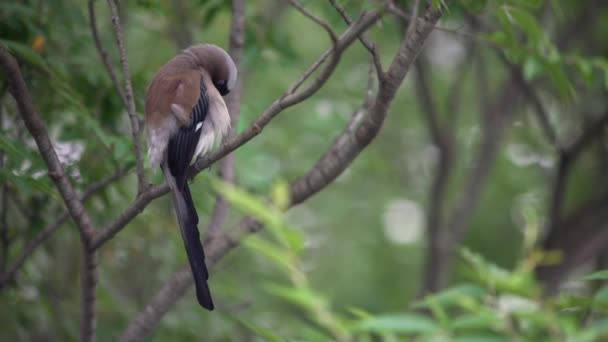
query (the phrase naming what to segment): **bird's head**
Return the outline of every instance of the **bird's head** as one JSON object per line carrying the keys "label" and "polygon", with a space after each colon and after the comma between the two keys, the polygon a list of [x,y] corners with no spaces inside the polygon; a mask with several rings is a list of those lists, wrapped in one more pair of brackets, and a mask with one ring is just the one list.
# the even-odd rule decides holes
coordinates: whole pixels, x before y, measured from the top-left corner
{"label": "bird's head", "polygon": [[189,55],[193,58],[196,65],[206,70],[211,78],[214,85],[221,95],[224,96],[231,92],[234,88],[236,84],[238,75],[237,69],[232,59],[225,50],[215,45],[209,44],[200,44],[198,45],[194,45],[183,51],[183,53]]}

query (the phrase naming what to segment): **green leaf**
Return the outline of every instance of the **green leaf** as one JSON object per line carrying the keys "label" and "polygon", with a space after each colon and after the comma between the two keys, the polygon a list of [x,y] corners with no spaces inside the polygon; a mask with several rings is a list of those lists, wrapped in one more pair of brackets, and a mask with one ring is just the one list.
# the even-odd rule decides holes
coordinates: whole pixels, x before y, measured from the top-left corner
{"label": "green leaf", "polygon": [[249,248],[267,257],[277,265],[291,271],[294,266],[292,262],[291,257],[287,252],[280,249],[276,247],[276,246],[261,238],[256,236],[250,236],[245,240],[244,244]]}
{"label": "green leaf", "polygon": [[14,144],[6,135],[4,131],[0,131],[0,149],[9,155],[17,160],[23,161],[24,160],[28,160],[32,159],[32,155],[31,155],[30,151],[25,148],[26,145],[22,143],[20,144]]}
{"label": "green leaf", "polygon": [[369,332],[388,333],[392,332],[397,333],[427,333],[436,331],[440,328],[433,320],[426,316],[415,314],[396,314],[392,315],[382,315],[363,320],[359,322],[354,326],[354,330],[359,332],[364,331]]}
{"label": "green leaf", "polygon": [[247,321],[243,319],[237,318],[236,320],[242,325],[247,328],[252,332],[267,341],[274,342],[281,342],[286,340],[277,335],[270,329],[262,327],[253,323]]}
{"label": "green leaf", "polygon": [[43,192],[47,194],[56,199],[59,199],[58,195],[54,189],[54,188],[50,186],[41,180],[32,177],[27,175],[14,175],[11,171],[4,168],[0,168],[0,179],[9,181],[14,184],[18,188],[22,188],[38,190]]}
{"label": "green leaf", "polygon": [[607,280],[608,278],[608,270],[602,270],[590,274],[584,277],[583,276],[583,280]]}
{"label": "green leaf", "polygon": [[[266,225],[278,242],[297,252],[303,248],[305,241],[304,235],[299,231],[289,226],[284,220],[282,212],[243,190],[231,184],[222,181],[218,179],[212,179],[212,187],[229,201],[236,208],[246,213],[254,216]],[[281,196],[283,201],[287,194],[275,195],[276,196]],[[289,191],[284,188],[278,192]]]}
{"label": "green leaf", "polygon": [[516,25],[522,29],[522,30],[531,41],[535,45],[541,44],[545,38],[544,31],[538,22],[536,18],[529,12],[521,8],[509,7],[503,7],[507,13],[507,17]]}
{"label": "green leaf", "polygon": [[454,318],[449,322],[449,329],[456,331],[465,331],[467,330],[472,331],[492,328],[493,327],[501,323],[499,317],[482,314],[470,314]]}
{"label": "green leaf", "polygon": [[327,302],[321,296],[310,289],[305,287],[300,287],[296,288],[288,287],[276,284],[266,284],[264,287],[269,293],[286,300],[307,310],[312,311],[317,304]]}
{"label": "green leaf", "polygon": [[537,78],[542,75],[545,70],[544,63],[542,60],[535,56],[527,56],[523,62],[523,68],[524,78],[527,80],[533,80]]}
{"label": "green leaf", "polygon": [[497,334],[487,333],[470,333],[472,334],[461,335],[452,340],[455,342],[502,342],[511,341],[507,338]]}
{"label": "green leaf", "polygon": [[511,5],[519,7],[523,7],[531,9],[538,9],[543,4],[543,0],[510,0],[506,1]]}
{"label": "green leaf", "polygon": [[442,307],[449,307],[462,304],[467,301],[472,301],[479,302],[487,292],[481,287],[474,284],[464,284],[447,289],[435,294],[426,297],[421,301],[412,305],[413,308],[420,308],[429,307],[432,305],[438,305]]}
{"label": "green leaf", "polygon": [[282,225],[282,220],[281,213],[261,201],[255,197],[231,184],[222,181],[218,179],[214,178],[211,182],[213,189],[223,196],[234,206],[238,209],[246,213],[254,216],[265,224],[271,226],[277,227]]}
{"label": "green leaf", "polygon": [[606,306],[608,305],[608,286],[604,286],[598,290],[593,297],[593,304],[597,305]]}

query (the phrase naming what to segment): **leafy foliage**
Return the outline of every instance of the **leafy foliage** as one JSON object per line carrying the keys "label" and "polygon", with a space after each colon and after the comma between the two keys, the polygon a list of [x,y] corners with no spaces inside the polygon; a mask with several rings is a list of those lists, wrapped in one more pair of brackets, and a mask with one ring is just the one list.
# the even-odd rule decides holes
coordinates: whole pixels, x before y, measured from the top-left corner
{"label": "leafy foliage", "polygon": [[[595,259],[588,258],[567,283],[575,287],[545,295],[537,268],[559,264],[569,257],[568,251],[545,250],[543,243],[551,217],[552,188],[565,150],[605,113],[608,87],[608,10],[597,1],[486,0],[432,1],[434,7],[447,6],[447,13],[418,58],[429,65],[429,84],[438,117],[452,136],[453,159],[441,214],[446,219],[463,200],[485,127],[495,124],[496,117],[483,112],[511,79],[507,63],[520,69],[544,106],[558,142],[548,140],[532,104],[519,102],[502,138],[478,205],[474,211],[448,289],[418,298],[426,263],[427,218],[439,151],[429,135],[423,104],[415,89],[414,67],[396,96],[380,136],[335,183],[306,202],[284,213],[290,202],[289,183],[314,165],[362,102],[368,81],[369,57],[367,50],[356,43],[346,51],[335,74],[317,95],[277,117],[262,134],[236,152],[237,186],[224,183],[210,173],[199,174],[192,186],[203,232],[219,192],[233,207],[225,229],[231,235],[242,216],[253,216],[267,227],[215,267],[210,279],[219,307],[212,315],[200,310],[190,294],[164,317],[153,338],[162,341],[260,339],[272,341],[376,340],[399,341],[510,341],[515,340],[594,341],[608,338],[606,271],[588,271]],[[0,2],[0,40],[18,60],[36,104],[73,183],[81,191],[119,169],[133,169],[134,160],[126,111],[101,61],[90,33],[86,2],[31,0]],[[187,261],[168,198],[156,200],[99,252],[98,339],[114,341],[172,273]],[[77,340],[79,315],[79,241],[71,223],[64,224],[26,261],[14,281],[0,289],[0,340]],[[331,45],[323,30],[281,1],[247,2],[241,118],[236,127],[241,132]],[[54,222],[64,209],[6,88],[6,81],[0,77],[0,277],[17,261],[26,245]],[[153,72],[178,50],[178,43],[188,32],[193,40],[227,46],[231,9],[228,1],[119,1],[138,111],[143,112],[143,95]],[[563,201],[563,218],[570,218],[607,192],[605,138],[601,133],[570,163]],[[96,193],[86,205],[99,228],[118,216],[136,195],[135,177],[131,174]],[[390,12],[368,32],[386,68],[404,35],[404,24]],[[101,41],[118,72],[119,60],[106,3],[98,0],[95,4]],[[327,2],[301,1],[308,10],[326,20],[340,35],[346,28],[342,18]],[[338,1],[352,17],[380,5],[374,1]],[[592,221],[597,230],[577,230],[571,242],[604,228],[604,221]],[[161,183],[160,173],[146,170],[150,181]],[[407,13],[414,1],[396,1]]]}

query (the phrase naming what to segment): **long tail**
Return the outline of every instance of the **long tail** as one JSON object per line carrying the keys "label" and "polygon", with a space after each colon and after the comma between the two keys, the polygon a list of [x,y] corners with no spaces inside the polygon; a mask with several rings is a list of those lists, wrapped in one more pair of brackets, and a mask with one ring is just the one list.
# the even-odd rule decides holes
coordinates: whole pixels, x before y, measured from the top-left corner
{"label": "long tail", "polygon": [[208,271],[205,262],[205,257],[203,247],[200,239],[198,227],[198,218],[187,182],[183,182],[183,186],[180,190],[174,177],[166,166],[163,170],[168,184],[171,190],[175,210],[191,269],[195,284],[197,297],[199,304],[203,307],[209,310],[213,310],[214,306],[207,281],[208,279]]}

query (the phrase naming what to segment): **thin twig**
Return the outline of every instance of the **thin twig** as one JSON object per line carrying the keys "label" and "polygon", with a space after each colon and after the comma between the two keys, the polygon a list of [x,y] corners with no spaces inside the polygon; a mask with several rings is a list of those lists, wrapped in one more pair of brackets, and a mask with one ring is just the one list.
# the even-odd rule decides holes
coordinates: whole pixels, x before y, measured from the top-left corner
{"label": "thin twig", "polygon": [[[360,121],[360,114],[354,115],[351,121],[320,160],[306,175],[291,184],[292,206],[305,200],[333,181],[358,155],[376,136],[399,86],[401,85],[409,67],[414,60],[431,30],[427,25],[421,26],[411,36],[403,42],[389,69],[386,80],[379,87],[379,92],[370,105],[369,110],[369,115]],[[193,283],[188,270],[185,266],[174,274],[162,287],[150,302],[129,325],[119,340],[124,341],[137,341],[142,340],[151,333],[161,319]],[[222,232],[213,239],[206,241],[205,246],[210,264],[214,265],[218,260],[235,247],[244,236],[259,231],[262,227],[261,223],[251,217],[247,217],[239,223],[238,235],[233,238]],[[423,18],[434,24],[441,16],[441,12],[429,7]],[[352,125],[353,120],[358,123]]]}
{"label": "thin twig", "polygon": [[446,225],[449,234],[445,239],[445,245],[441,247],[443,253],[440,257],[440,263],[436,271],[439,278],[436,288],[440,289],[445,286],[450,276],[455,259],[454,253],[464,238],[482,194],[499,148],[502,137],[504,133],[504,128],[511,118],[519,99],[516,82],[511,78],[500,91],[498,98],[481,112],[482,130],[482,135],[475,158],[474,166],[469,175],[463,188],[462,195],[450,215]]}
{"label": "thin twig", "polygon": [[110,77],[112,82],[122,101],[125,107],[128,107],[128,103],[124,91],[121,86],[114,66],[111,61],[107,52],[104,48],[98,33],[96,16],[95,9],[95,4],[96,0],[88,0],[88,11],[91,30],[94,41],[103,63]]}
{"label": "thin twig", "polygon": [[134,147],[136,158],[136,170],[138,182],[138,194],[142,193],[148,185],[145,179],[143,159],[141,149],[141,144],[142,122],[137,114],[133,95],[133,91],[129,69],[128,58],[123,36],[123,31],[121,27],[120,20],[114,0],[108,0],[115,36],[120,56],[125,86],[125,97],[127,104],[127,109],[131,124]]}
{"label": "thin twig", "polygon": [[[378,78],[383,78],[384,73],[379,54],[376,44],[372,43],[369,39],[366,32],[358,36],[361,43],[369,52],[373,59],[374,64]],[[341,5],[338,4],[336,0],[329,0],[330,3],[340,15],[343,19],[344,22],[348,25],[352,25],[352,19]]]}
{"label": "thin twig", "polygon": [[324,85],[335,69],[342,53],[357,37],[381,17],[382,12],[373,10],[365,13],[354,22],[342,35],[338,40],[335,49],[329,49],[332,51],[330,60],[314,81],[306,88],[296,93],[292,93],[291,89],[278,99],[273,102],[253,123],[250,127],[233,139],[226,142],[218,152],[214,153],[207,157],[199,159],[190,169],[189,173],[191,176],[203,170],[214,162],[218,160],[239,147],[261,133],[262,129],[277,115],[285,109],[301,102],[313,95]]}
{"label": "thin twig", "polygon": [[316,16],[311,13],[307,10],[296,0],[288,0],[290,4],[306,17],[308,18],[323,28],[329,35],[333,45],[335,46],[337,42],[337,38],[336,34],[332,28],[328,23]]}
{"label": "thin twig", "polygon": [[148,186],[131,204],[128,208],[123,211],[119,216],[106,226],[99,231],[92,243],[92,248],[97,249],[110,239],[129,223],[132,220],[142,212],[151,201],[164,195],[169,191],[167,184],[159,186],[155,185]]}

